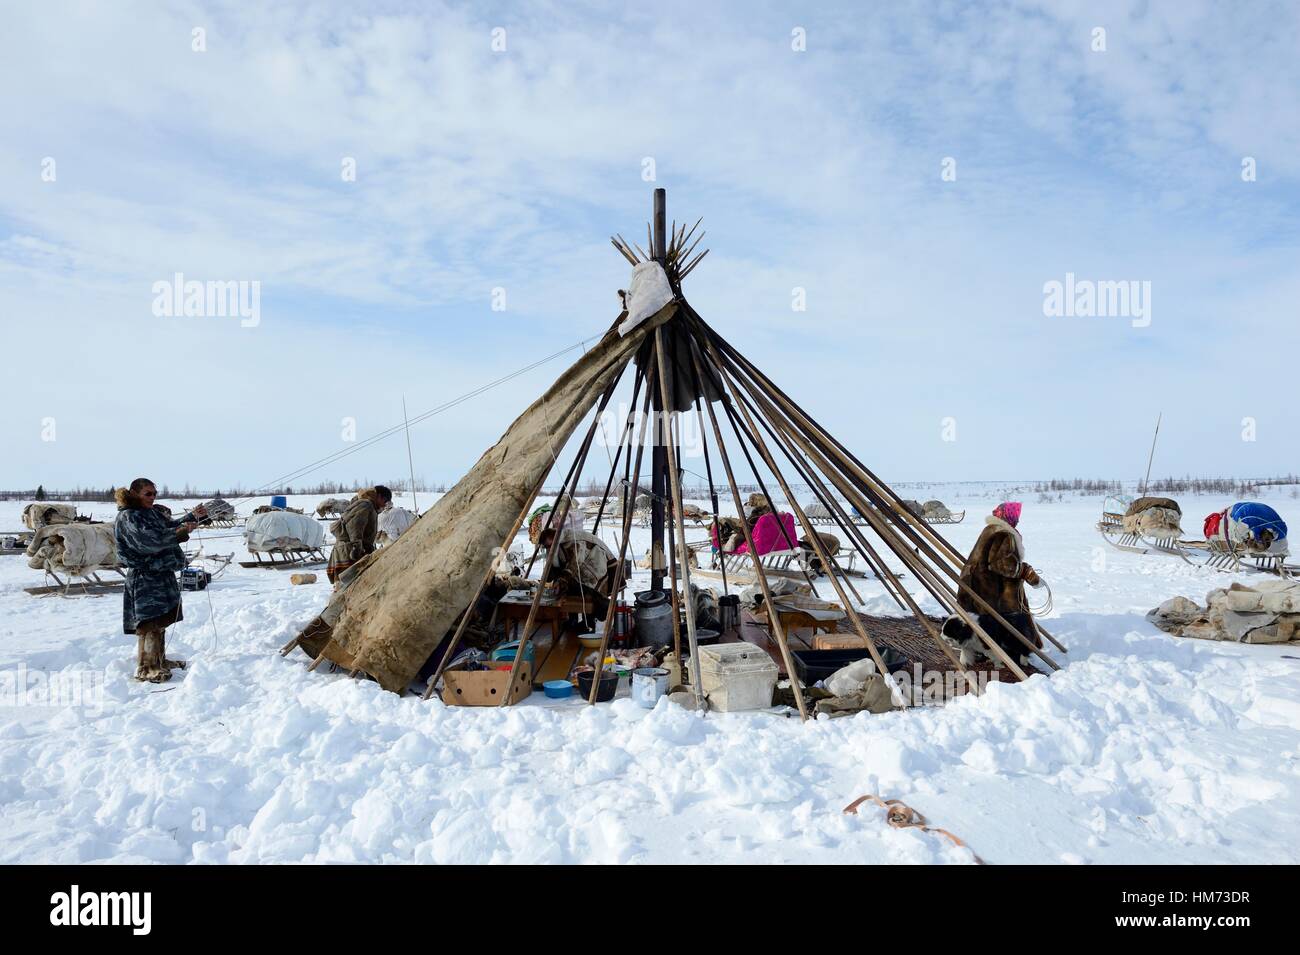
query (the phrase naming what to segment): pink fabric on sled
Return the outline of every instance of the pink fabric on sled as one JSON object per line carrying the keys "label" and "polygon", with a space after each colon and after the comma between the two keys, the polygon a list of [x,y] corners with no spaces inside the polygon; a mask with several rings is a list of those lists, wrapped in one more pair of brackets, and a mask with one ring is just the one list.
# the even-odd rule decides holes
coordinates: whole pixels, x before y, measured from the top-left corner
{"label": "pink fabric on sled", "polygon": [[[761,556],[773,551],[787,550],[798,546],[794,515],[790,513],[782,513],[778,524],[777,515],[770,512],[761,515],[752,532],[756,554]],[[736,553],[744,553],[748,551],[747,545],[742,543],[737,549]],[[782,534],[782,525],[786,533]]]}

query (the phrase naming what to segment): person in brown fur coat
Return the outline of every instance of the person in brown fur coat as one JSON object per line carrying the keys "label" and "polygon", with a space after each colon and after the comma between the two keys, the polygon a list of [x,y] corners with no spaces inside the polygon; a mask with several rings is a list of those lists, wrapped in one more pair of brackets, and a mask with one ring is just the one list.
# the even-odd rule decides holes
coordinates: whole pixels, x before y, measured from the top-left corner
{"label": "person in brown fur coat", "polygon": [[[966,585],[1036,647],[1041,647],[1041,640],[1028,609],[1023,585],[1040,586],[1041,581],[1033,567],[1024,560],[1024,541],[1017,527],[1021,512],[1020,502],[1003,502],[989,517],[963,568],[960,579]],[[959,589],[957,604],[977,620],[979,626],[1014,660],[1025,661],[1027,650],[1024,642],[1008,630],[973,596],[964,589]],[[943,635],[960,648],[962,664],[967,665],[974,663],[977,653],[991,657],[990,651],[961,617],[956,614],[944,622]]]}
{"label": "person in brown fur coat", "polygon": [[331,583],[337,584],[339,576],[347,569],[375,550],[378,520],[378,512],[390,502],[393,494],[387,487],[380,485],[361,490],[349,504],[340,518],[332,523],[330,529],[336,540],[330,555],[327,570],[327,576]]}

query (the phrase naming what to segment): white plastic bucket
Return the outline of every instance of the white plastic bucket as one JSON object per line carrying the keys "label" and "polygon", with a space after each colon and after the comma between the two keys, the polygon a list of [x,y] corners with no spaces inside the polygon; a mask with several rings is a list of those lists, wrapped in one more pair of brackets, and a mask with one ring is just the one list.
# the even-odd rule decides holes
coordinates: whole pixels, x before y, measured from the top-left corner
{"label": "white plastic bucket", "polygon": [[669,675],[668,669],[648,667],[632,670],[631,689],[632,698],[639,706],[653,710],[659,698],[667,692]]}

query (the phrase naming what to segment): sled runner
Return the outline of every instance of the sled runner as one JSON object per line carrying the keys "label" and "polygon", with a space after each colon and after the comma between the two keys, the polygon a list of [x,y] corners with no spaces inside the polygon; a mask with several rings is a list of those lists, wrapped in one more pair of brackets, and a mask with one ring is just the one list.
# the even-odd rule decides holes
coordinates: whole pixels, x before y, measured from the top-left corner
{"label": "sled runner", "polygon": [[125,577],[119,568],[100,568],[100,570],[111,570],[119,575],[122,579],[104,580],[99,575],[99,571],[95,570],[76,575],[68,574],[66,580],[53,570],[46,568],[45,573],[47,578],[52,578],[58,583],[51,585],[23,588],[27,594],[35,596],[59,595],[64,597],[85,596],[97,596],[117,592],[125,585]]}

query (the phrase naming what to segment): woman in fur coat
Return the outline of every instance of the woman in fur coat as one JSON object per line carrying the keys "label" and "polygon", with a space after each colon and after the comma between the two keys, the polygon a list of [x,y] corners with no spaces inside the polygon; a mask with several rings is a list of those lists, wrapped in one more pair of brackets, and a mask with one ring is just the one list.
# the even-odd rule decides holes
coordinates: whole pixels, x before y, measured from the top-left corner
{"label": "woman in fur coat", "polygon": [[115,496],[119,510],[114,527],[117,554],[126,576],[123,610],[124,633],[137,635],[137,668],[134,679],[158,683],[170,679],[172,668],[184,668],[185,662],[165,658],[165,628],[182,619],[180,589],[176,574],[188,564],[180,546],[207,513],[202,505],[175,521],[160,507],[155,507],[157,488],[149,479],[137,478],[126,488],[117,489]]}
{"label": "woman in fur coat", "polygon": [[[1024,590],[1025,582],[1037,588],[1042,583],[1034,569],[1024,559],[1024,541],[1017,527],[1021,512],[1021,502],[1004,502],[996,507],[989,517],[962,570],[961,581],[1037,647],[1041,647],[1041,639],[1028,611]],[[959,606],[977,619],[980,626],[1013,660],[1026,660],[1027,647],[1015,634],[1010,632],[965,589],[959,589],[957,600]],[[942,633],[959,647],[963,665],[974,663],[976,652],[991,657],[989,650],[960,616],[954,615],[945,622]]]}

